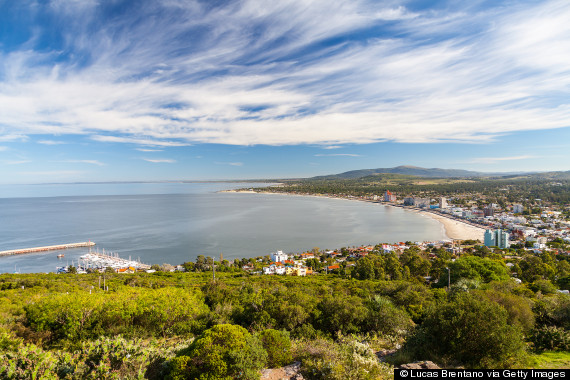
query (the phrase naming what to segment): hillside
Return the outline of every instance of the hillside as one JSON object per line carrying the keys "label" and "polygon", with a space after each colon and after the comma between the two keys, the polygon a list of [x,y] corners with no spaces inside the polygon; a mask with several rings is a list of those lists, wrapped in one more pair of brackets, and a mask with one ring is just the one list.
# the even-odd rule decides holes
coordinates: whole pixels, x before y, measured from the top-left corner
{"label": "hillside", "polygon": [[397,166],[399,167],[388,168],[366,169],[355,170],[337,174],[313,177],[312,179],[355,179],[373,175],[386,173],[407,175],[423,177],[436,178],[477,177],[512,175],[514,173],[487,173],[457,169],[425,168],[413,166]]}

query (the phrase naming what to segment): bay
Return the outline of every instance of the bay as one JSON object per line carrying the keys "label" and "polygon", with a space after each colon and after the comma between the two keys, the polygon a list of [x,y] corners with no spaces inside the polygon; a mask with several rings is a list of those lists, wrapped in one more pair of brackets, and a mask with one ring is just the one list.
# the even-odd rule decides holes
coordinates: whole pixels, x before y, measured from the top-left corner
{"label": "bay", "polygon": [[[0,186],[0,251],[15,249],[87,241],[95,241],[97,249],[117,253],[124,258],[138,258],[148,264],[178,264],[196,259],[199,254],[219,258],[220,254],[226,259],[263,256],[275,251],[302,252],[313,248],[328,249],[386,242],[438,240],[445,238],[442,225],[431,218],[397,208],[376,204],[338,199],[271,194],[219,192],[223,190],[261,186],[267,184],[233,183],[130,183],[126,184],[86,184],[68,185]],[[69,250],[0,257],[0,272],[54,272],[58,266],[70,264],[87,251],[87,247]],[[65,253],[65,259],[57,259],[57,253]]]}

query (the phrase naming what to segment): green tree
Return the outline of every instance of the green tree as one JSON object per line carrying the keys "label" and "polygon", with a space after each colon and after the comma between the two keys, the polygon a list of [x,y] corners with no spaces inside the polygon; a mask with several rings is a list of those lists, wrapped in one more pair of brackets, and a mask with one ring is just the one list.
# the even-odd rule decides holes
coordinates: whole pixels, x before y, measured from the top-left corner
{"label": "green tree", "polygon": [[198,271],[203,271],[207,270],[208,266],[207,265],[206,259],[204,255],[198,255],[196,260],[195,269]]}
{"label": "green tree", "polygon": [[[519,265],[522,271],[521,279],[526,282],[533,282],[538,280],[547,279],[553,279],[556,272],[556,268],[546,262],[540,257],[532,255],[528,255],[519,262]],[[545,256],[544,258],[550,263],[549,257]]]}
{"label": "green tree", "polygon": [[[449,263],[451,279],[452,284],[463,278],[485,282],[506,280],[510,278],[509,271],[504,263],[487,258],[483,258],[476,256],[463,256],[453,262]],[[447,284],[447,273],[443,273],[439,281],[440,284]]]}
{"label": "green tree", "polygon": [[355,278],[361,280],[371,280],[375,278],[375,274],[374,265],[373,261],[367,257],[363,257],[356,262],[352,275]]}
{"label": "green tree", "polygon": [[385,272],[387,276],[390,280],[401,280],[403,276],[402,272],[403,270],[402,266],[396,255],[393,253],[389,253],[384,255],[385,268]]}
{"label": "green tree", "polygon": [[402,266],[407,266],[410,271],[410,275],[413,277],[423,276],[427,276],[429,272],[431,266],[430,262],[426,259],[420,256],[417,248],[413,249],[408,249],[401,255],[400,260]]}

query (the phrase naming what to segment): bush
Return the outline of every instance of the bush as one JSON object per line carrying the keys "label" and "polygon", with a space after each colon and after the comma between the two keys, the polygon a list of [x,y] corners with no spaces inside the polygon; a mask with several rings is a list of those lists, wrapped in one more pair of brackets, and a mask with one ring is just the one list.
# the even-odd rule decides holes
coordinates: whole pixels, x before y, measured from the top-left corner
{"label": "bush", "polygon": [[530,339],[533,344],[534,349],[538,351],[550,350],[557,351],[570,351],[570,332],[562,328],[554,326],[544,326],[533,330]]}
{"label": "bush", "polygon": [[367,343],[360,342],[356,337],[352,336],[348,337],[340,336],[337,342],[327,339],[320,338],[315,340],[303,340],[297,343],[296,351],[300,354],[296,357],[302,362],[301,369],[303,376],[307,379],[319,379],[342,380],[348,379],[355,380],[367,380],[390,377],[388,365],[379,362],[374,352]]}
{"label": "bush", "polygon": [[144,345],[139,340],[128,341],[120,337],[115,338],[104,338],[84,343],[81,349],[73,352],[57,351],[46,351],[33,344],[19,344],[17,350],[0,353],[0,378],[5,379],[93,379],[112,379],[121,380],[146,378],[153,379],[162,379],[163,377],[159,370],[155,376],[149,373],[149,366],[154,362],[164,362],[166,356],[173,355],[170,348],[159,347],[152,342]]}
{"label": "bush", "polygon": [[553,296],[545,297],[540,299],[535,302],[533,309],[536,316],[537,322],[538,325],[562,327],[570,331],[570,296],[561,294]]}
{"label": "bush", "polygon": [[510,367],[517,365],[524,355],[523,338],[519,328],[508,324],[508,314],[505,309],[494,302],[476,295],[468,293],[457,294],[453,301],[439,305],[431,310],[422,325],[406,343],[404,350],[413,357],[419,360],[429,359],[441,363],[461,364],[476,368]]}
{"label": "bush", "polygon": [[556,287],[551,281],[547,280],[540,279],[535,281],[529,285],[530,289],[534,291],[535,293],[540,292],[543,294],[552,294],[556,293],[557,288]]}
{"label": "bush", "polygon": [[204,380],[223,379],[259,379],[259,372],[265,364],[267,359],[267,354],[258,339],[241,326],[226,324],[221,324],[207,330],[187,348],[181,351],[177,357],[171,361],[168,379],[200,379]]}
{"label": "bush", "polygon": [[268,357],[268,366],[272,368],[279,367],[286,365],[292,362],[291,345],[290,337],[288,332],[271,329],[268,329],[261,332],[259,336],[263,346],[267,353]]}
{"label": "bush", "polygon": [[159,289],[141,289],[124,291],[115,293],[101,292],[91,294],[78,291],[68,294],[58,294],[42,298],[37,302],[27,305],[25,309],[27,326],[34,332],[49,332],[52,344],[63,340],[73,343],[106,335],[167,336],[174,334],[181,335],[203,331],[207,309],[200,292],[191,292],[173,287]]}
{"label": "bush", "polygon": [[524,333],[528,333],[534,326],[535,320],[531,305],[531,301],[522,297],[512,294],[495,291],[484,291],[480,294],[502,306],[507,312],[507,320],[508,324],[520,327]]}
{"label": "bush", "polygon": [[369,314],[367,320],[367,331],[373,331],[385,335],[401,336],[405,335],[413,328],[414,324],[407,313],[393,305],[393,303],[387,298],[380,296],[376,296],[369,304]]}

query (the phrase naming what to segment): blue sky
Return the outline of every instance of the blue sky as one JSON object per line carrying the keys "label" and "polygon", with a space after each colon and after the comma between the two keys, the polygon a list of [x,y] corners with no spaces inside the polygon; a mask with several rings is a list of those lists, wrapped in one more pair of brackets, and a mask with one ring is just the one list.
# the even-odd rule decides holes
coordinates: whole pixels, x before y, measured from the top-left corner
{"label": "blue sky", "polygon": [[407,165],[492,171],[570,170],[570,3],[565,0],[543,1],[403,1],[327,0],[233,1],[151,0],[145,2],[114,0],[0,0],[0,183],[25,183],[136,180],[191,180],[304,177],[359,169]]}

